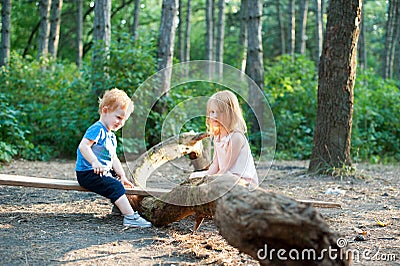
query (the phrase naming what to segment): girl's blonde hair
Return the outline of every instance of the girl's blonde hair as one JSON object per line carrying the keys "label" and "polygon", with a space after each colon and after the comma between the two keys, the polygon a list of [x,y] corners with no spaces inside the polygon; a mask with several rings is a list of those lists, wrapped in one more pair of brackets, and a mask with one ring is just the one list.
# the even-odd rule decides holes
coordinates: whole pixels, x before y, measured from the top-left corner
{"label": "girl's blonde hair", "polygon": [[99,112],[101,115],[101,110],[105,107],[107,107],[111,112],[115,111],[117,108],[126,109],[127,107],[127,112],[129,116],[133,111],[134,107],[134,106],[132,101],[124,91],[116,88],[106,91],[101,99],[99,99]]}
{"label": "girl's blonde hair", "polygon": [[207,111],[206,120],[207,130],[210,134],[215,135],[219,135],[219,127],[213,127],[209,117],[210,109],[211,104],[215,104],[223,116],[223,125],[229,133],[235,130],[245,133],[247,132],[247,129],[245,121],[243,117],[242,111],[240,107],[238,99],[235,94],[228,90],[223,90],[225,91],[220,91],[212,95],[209,99],[207,103]]}

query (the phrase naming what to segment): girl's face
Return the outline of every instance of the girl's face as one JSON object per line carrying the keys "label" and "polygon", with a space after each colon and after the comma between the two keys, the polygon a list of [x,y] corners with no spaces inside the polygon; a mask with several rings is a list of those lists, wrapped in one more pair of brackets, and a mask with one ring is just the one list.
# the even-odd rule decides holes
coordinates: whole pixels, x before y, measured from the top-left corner
{"label": "girl's face", "polygon": [[210,126],[215,127],[219,127],[220,129],[220,130],[225,128],[224,123],[225,125],[225,118],[224,113],[220,110],[218,105],[214,102],[211,102],[208,109],[209,114],[208,112]]}
{"label": "girl's face", "polygon": [[126,121],[129,117],[129,115],[127,112],[127,108],[123,109],[122,108],[118,108],[113,111],[109,111],[111,110],[106,106],[102,109],[101,117],[100,119],[103,123],[109,130],[116,131],[123,127]]}

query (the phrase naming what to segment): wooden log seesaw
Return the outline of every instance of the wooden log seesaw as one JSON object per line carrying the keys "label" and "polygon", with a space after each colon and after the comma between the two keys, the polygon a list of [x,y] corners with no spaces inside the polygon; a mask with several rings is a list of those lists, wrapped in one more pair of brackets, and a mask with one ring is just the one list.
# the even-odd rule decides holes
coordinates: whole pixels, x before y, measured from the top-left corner
{"label": "wooden log seesaw", "polygon": [[[204,217],[212,218],[222,236],[226,239],[229,244],[250,255],[264,265],[348,265],[352,262],[344,248],[338,247],[336,242],[339,238],[338,234],[331,230],[320,214],[314,207],[329,208],[341,208],[340,203],[308,200],[298,200],[259,188],[249,192],[247,183],[231,175],[221,175],[190,179],[171,189],[165,189],[144,187],[126,188],[126,193],[131,204],[143,217],[152,222],[154,226],[164,226],[195,214],[196,230]],[[141,184],[158,167],[164,163],[187,154],[202,156],[203,146],[199,145],[206,134],[184,133],[177,137],[171,138],[149,150],[138,159],[131,181]],[[65,180],[13,175],[0,174],[0,185],[83,191],[88,191],[80,186],[76,180]],[[267,245],[269,249],[282,250],[288,252],[305,250],[309,253],[311,249],[317,257],[313,258],[302,258],[301,262],[290,258],[284,261],[275,253],[264,256],[263,250]],[[336,256],[332,257],[325,252],[329,249],[337,250]],[[177,199],[185,203],[181,205],[173,204]]]}

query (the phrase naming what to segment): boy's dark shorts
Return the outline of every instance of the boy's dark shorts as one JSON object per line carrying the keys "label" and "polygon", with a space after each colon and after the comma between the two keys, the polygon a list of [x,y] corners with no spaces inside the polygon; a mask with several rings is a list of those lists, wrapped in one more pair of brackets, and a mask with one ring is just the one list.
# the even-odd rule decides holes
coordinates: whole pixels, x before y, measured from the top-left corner
{"label": "boy's dark shorts", "polygon": [[122,183],[110,174],[101,176],[97,174],[96,175],[92,169],[88,171],[76,171],[77,178],[79,185],[89,190],[107,198],[113,203],[123,195],[127,192],[126,191]]}

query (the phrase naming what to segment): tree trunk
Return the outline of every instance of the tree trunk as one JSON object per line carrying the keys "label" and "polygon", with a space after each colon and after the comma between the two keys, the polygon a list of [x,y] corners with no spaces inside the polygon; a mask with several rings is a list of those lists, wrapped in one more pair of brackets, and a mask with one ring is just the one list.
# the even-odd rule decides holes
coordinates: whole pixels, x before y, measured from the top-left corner
{"label": "tree trunk", "polygon": [[315,7],[316,31],[316,66],[318,66],[322,50],[323,40],[323,29],[322,10],[322,0],[315,0]]}
{"label": "tree trunk", "polygon": [[184,61],[189,61],[190,59],[190,41],[191,23],[191,0],[187,0],[187,9],[186,18],[185,33],[185,37],[184,44],[185,42],[184,49]]}
{"label": "tree trunk", "polygon": [[49,20],[50,6],[50,0],[42,0],[39,2],[40,10],[40,25],[39,30],[38,51],[38,58],[42,58],[40,57],[46,58],[48,53],[49,32],[50,28]]}
{"label": "tree trunk", "polygon": [[358,45],[359,64],[360,69],[365,70],[367,69],[367,62],[366,43],[365,27],[365,23],[364,16],[365,18],[364,11],[364,7],[367,1],[368,0],[364,0],[363,3],[361,18],[360,33]]}
{"label": "tree trunk", "polygon": [[94,13],[95,11],[94,20],[94,24],[93,39],[94,43],[92,60],[93,70],[92,78],[93,80],[93,90],[96,95],[100,97],[107,88],[107,72],[106,63],[108,59],[109,49],[110,44],[111,40],[111,0],[96,0],[95,4]]}
{"label": "tree trunk", "polygon": [[133,15],[132,32],[132,38],[136,43],[136,41],[138,38],[138,28],[139,24],[140,8],[140,0],[135,0]]}
{"label": "tree trunk", "polygon": [[306,30],[307,22],[308,6],[309,2],[308,0],[302,0],[300,4],[300,22],[299,39],[297,48],[297,52],[300,54],[304,55],[306,51],[306,44],[307,34]]}
{"label": "tree trunk", "polygon": [[278,1],[275,1],[277,12],[277,18],[279,27],[280,37],[280,54],[282,55],[286,53],[286,46],[285,33],[285,29],[282,17],[281,10],[281,5],[280,0],[276,0]]}
{"label": "tree trunk", "polygon": [[253,139],[252,144],[259,147],[261,139],[259,135],[262,121],[263,121],[263,105],[262,100],[258,96],[257,90],[264,90],[264,76],[263,55],[263,51],[261,35],[261,31],[262,25],[261,21],[262,13],[262,5],[261,0],[255,1],[248,1],[248,22],[247,26],[248,30],[248,46],[247,59],[246,74],[255,82],[249,84],[249,104],[253,109],[254,115],[249,117],[250,131],[255,136]]}
{"label": "tree trunk", "polygon": [[295,0],[289,0],[288,13],[288,17],[289,21],[288,28],[289,32],[288,33],[288,52],[294,59],[295,47]]}
{"label": "tree trunk", "polygon": [[8,65],[9,64],[10,56],[10,50],[11,28],[11,11],[12,1],[10,0],[2,0],[2,20],[1,47],[1,51],[0,66]]}
{"label": "tree trunk", "polygon": [[396,52],[396,44],[399,37],[399,30],[400,18],[399,8],[400,4],[400,0],[393,0],[394,9],[393,12],[393,38],[391,46],[390,44],[389,59],[389,78],[392,79],[394,70],[393,68],[394,64],[394,60]]}
{"label": "tree trunk", "polygon": [[[205,9],[206,15],[206,28],[205,45],[206,53],[205,57],[207,61],[212,61],[214,60],[213,55],[213,42],[214,44],[213,37],[213,30],[214,26],[213,19],[213,10],[212,0],[206,0],[206,5]],[[210,77],[211,77],[213,73],[213,69],[209,66],[208,72]]]}
{"label": "tree trunk", "polygon": [[240,30],[239,34],[238,51],[238,64],[239,68],[242,73],[245,73],[246,69],[247,39],[247,33],[248,35],[247,26],[247,0],[241,0],[240,13]]}
{"label": "tree trunk", "polygon": [[178,9],[178,19],[177,34],[178,38],[177,43],[177,57],[179,61],[179,62],[183,62],[184,55],[183,36],[183,21],[184,19],[182,7],[183,5],[183,0],[179,0]]}
{"label": "tree trunk", "polygon": [[357,43],[360,29],[359,28],[360,24],[362,0],[331,0],[328,12],[328,19],[324,44],[319,70],[318,101],[317,117],[314,134],[314,141],[309,170],[311,172],[317,172],[347,165],[351,165],[350,151],[351,145],[351,133],[353,109],[353,92],[356,73]]}
{"label": "tree trunk", "polygon": [[[161,19],[158,49],[158,70],[162,70],[166,68],[170,68],[172,65],[173,56],[174,52],[174,48],[176,23],[177,19],[176,18],[177,14],[178,4],[177,0],[163,0],[162,7],[162,14]],[[167,92],[170,88],[171,71],[167,69],[166,71],[163,71],[160,90],[161,90],[161,95]]]}
{"label": "tree trunk", "polygon": [[57,54],[59,41],[60,33],[60,21],[62,8],[63,0],[52,0],[51,10],[50,25],[50,32],[49,39],[48,50],[50,54],[53,58],[57,58]]}
{"label": "tree trunk", "polygon": [[83,5],[82,0],[76,0],[77,8],[77,19],[76,21],[77,25],[77,29],[76,36],[77,34],[76,41],[76,65],[80,68],[82,67],[83,47],[83,41],[82,43],[83,35]]}
{"label": "tree trunk", "polygon": [[[218,22],[217,26],[216,47],[216,61],[219,62],[223,63],[224,62],[223,58],[224,52],[224,43],[225,23],[225,0],[219,0],[218,3]],[[221,64],[217,64],[217,67],[216,72],[219,77],[222,77],[223,73],[222,74],[223,69]]]}
{"label": "tree trunk", "polygon": [[388,17],[386,25],[386,31],[385,50],[384,67],[384,71],[383,78],[388,79],[392,78],[393,74],[393,66],[394,54],[393,52],[396,40],[395,37],[397,25],[396,22],[397,4],[398,0],[390,0],[389,5],[387,17]]}
{"label": "tree trunk", "polygon": [[[304,251],[309,251],[308,256],[300,257],[302,265],[349,265],[345,250],[337,245],[338,235],[331,230],[318,211],[314,209],[311,205],[298,202],[290,198],[259,188],[249,191],[247,183],[232,175],[218,176],[192,179],[184,182],[158,199],[150,197],[140,197],[129,196],[132,206],[157,227],[164,226],[194,214],[196,218],[195,230],[204,217],[212,218],[222,236],[226,239],[228,243],[259,261],[261,265],[298,265],[299,261],[289,259],[289,253],[305,254]],[[271,249],[284,251],[288,260],[284,261]],[[321,255],[319,262],[315,259]],[[334,250],[328,254],[327,250]]]}

